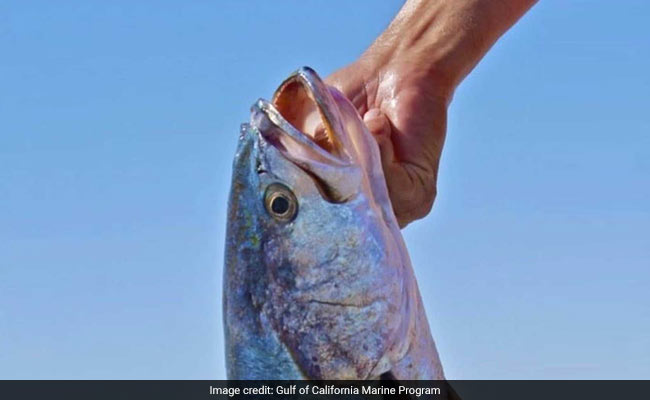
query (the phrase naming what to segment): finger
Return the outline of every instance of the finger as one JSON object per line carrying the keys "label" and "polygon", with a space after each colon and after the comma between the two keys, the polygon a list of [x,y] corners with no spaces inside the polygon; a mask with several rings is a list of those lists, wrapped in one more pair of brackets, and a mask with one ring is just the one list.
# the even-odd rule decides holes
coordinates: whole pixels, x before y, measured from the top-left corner
{"label": "finger", "polygon": [[391,138],[391,132],[392,130],[390,122],[384,113],[380,109],[373,108],[364,114],[363,119],[364,123],[375,138],[379,146],[382,164],[384,165],[384,169],[394,161],[394,150]]}

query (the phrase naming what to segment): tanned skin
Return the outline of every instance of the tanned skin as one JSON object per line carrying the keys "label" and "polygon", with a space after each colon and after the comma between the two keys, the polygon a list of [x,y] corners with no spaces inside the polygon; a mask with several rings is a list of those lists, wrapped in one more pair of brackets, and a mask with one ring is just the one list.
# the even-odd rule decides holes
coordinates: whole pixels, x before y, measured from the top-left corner
{"label": "tanned skin", "polygon": [[383,167],[393,207],[401,227],[428,214],[435,199],[438,168],[446,131],[447,110],[456,88],[499,38],[535,4],[536,0],[407,0],[392,22],[359,59],[329,76],[326,81],[339,89],[353,102],[380,146]]}

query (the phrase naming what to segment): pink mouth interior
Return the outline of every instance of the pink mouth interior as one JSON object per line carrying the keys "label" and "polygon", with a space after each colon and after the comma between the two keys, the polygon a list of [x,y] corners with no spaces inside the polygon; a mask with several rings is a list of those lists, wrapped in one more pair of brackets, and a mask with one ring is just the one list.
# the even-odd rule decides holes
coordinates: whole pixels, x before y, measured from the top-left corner
{"label": "pink mouth interior", "polygon": [[316,103],[308,89],[300,82],[296,80],[285,85],[275,96],[273,102],[275,107],[285,120],[298,130],[310,137],[314,142],[324,150],[332,154],[336,154],[338,150],[336,140],[332,133],[328,123],[323,117]]}

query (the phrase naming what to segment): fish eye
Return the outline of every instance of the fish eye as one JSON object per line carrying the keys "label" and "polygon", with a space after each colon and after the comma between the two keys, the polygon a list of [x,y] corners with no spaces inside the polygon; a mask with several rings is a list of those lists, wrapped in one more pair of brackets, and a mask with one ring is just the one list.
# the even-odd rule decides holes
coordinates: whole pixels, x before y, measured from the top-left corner
{"label": "fish eye", "polygon": [[275,219],[282,222],[289,222],[294,218],[298,210],[298,205],[296,197],[290,189],[284,185],[279,183],[273,183],[267,187],[264,201],[267,212]]}

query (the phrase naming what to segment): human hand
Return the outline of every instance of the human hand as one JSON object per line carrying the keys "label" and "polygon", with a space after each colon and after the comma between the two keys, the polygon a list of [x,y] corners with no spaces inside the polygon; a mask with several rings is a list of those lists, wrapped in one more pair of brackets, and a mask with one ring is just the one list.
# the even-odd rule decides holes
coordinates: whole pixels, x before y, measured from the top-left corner
{"label": "human hand", "polygon": [[394,212],[401,227],[428,214],[432,207],[436,194],[438,168],[446,131],[447,109],[455,88],[495,42],[536,0],[466,0],[462,1],[440,0],[408,0],[388,28],[357,61],[333,73],[326,81],[341,91],[352,101],[379,145],[384,173]]}
{"label": "human hand", "polygon": [[436,177],[446,129],[447,100],[442,89],[428,83],[428,78],[416,65],[396,59],[388,60],[384,63],[372,63],[366,57],[336,72],[325,80],[342,91],[352,102],[363,118],[365,124],[376,139],[380,149],[383,169],[394,212],[401,227],[428,214],[433,204],[436,193]]}

